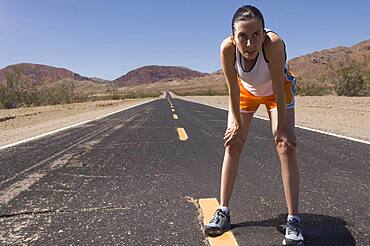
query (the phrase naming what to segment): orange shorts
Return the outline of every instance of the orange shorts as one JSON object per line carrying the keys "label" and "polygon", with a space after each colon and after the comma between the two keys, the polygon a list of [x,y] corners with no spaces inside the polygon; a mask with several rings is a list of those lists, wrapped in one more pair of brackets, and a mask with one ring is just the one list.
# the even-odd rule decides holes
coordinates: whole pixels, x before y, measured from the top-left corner
{"label": "orange shorts", "polygon": [[[240,93],[240,112],[255,112],[258,108],[260,104],[265,104],[267,110],[269,111],[277,109],[277,104],[274,95],[266,96],[256,96],[250,93],[242,84],[239,79]],[[294,108],[295,81],[295,77],[289,74],[287,77],[284,85],[286,102],[286,108]]]}

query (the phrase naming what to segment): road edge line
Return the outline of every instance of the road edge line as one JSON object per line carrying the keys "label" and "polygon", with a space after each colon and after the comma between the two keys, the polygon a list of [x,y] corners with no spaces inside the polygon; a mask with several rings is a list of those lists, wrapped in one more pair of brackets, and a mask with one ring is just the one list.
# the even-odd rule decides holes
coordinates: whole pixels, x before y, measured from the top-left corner
{"label": "road edge line", "polygon": [[57,129],[32,137],[25,139],[12,143],[2,146],[0,146],[0,150],[1,150],[18,145],[19,144],[27,142],[34,140],[65,130],[84,124],[97,120],[101,119],[108,116],[118,113],[122,111],[130,109],[156,100],[162,99],[160,98],[155,98],[155,99],[144,102],[130,106],[129,107],[114,111],[115,112],[111,112],[102,116],[99,116],[93,119],[88,120],[76,123],[69,126],[64,127]]}
{"label": "road edge line", "polygon": [[[311,128],[298,125],[295,125],[296,128],[300,128],[306,130],[324,134],[337,137],[342,138],[349,140],[366,144],[370,145],[370,141],[362,140],[363,139],[358,139],[351,137],[346,136],[338,134],[327,132],[324,131]],[[203,105],[205,105],[220,109],[227,111],[229,110],[226,108],[216,106],[205,103],[194,102],[192,101],[180,98],[175,98],[178,99],[190,102],[197,103]],[[253,117],[256,118],[269,121],[269,119],[264,117],[254,115]]]}

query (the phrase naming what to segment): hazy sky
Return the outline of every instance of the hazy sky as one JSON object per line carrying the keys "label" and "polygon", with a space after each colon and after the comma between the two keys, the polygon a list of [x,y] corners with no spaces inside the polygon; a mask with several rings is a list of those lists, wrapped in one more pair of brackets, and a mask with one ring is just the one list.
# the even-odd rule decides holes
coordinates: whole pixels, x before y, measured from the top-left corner
{"label": "hazy sky", "polygon": [[220,69],[219,54],[219,44],[231,31],[231,19],[237,8],[246,4],[253,4],[262,11],[267,27],[279,33],[286,42],[289,58],[340,45],[351,46],[370,37],[370,0],[338,1],[296,1],[281,0],[277,1],[185,0],[112,1],[106,0],[0,0],[0,69],[11,64],[25,62],[43,64],[66,68],[84,76],[114,79],[138,67],[151,64],[184,66],[203,72],[212,72]]}

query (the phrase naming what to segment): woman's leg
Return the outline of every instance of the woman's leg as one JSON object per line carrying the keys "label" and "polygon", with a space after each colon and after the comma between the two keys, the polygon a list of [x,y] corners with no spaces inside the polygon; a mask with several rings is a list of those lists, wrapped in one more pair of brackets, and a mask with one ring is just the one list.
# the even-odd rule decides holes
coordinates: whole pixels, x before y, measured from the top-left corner
{"label": "woman's leg", "polygon": [[[221,177],[220,200],[220,206],[228,207],[234,184],[238,171],[240,155],[246,142],[239,141],[229,145],[225,148],[225,152],[223,161]],[[241,129],[243,137],[246,141],[248,132],[254,113],[241,113]],[[228,128],[233,124],[232,119],[230,112],[229,111],[228,122]]]}
{"label": "woman's leg", "polygon": [[[280,142],[276,147],[279,157],[281,164],[282,176],[286,201],[289,215],[298,215],[299,184],[299,172],[297,162],[295,149],[291,150],[284,142]],[[277,115],[277,110],[272,110],[274,111],[269,111],[269,115],[273,134],[274,136],[277,129],[278,120]],[[295,119],[294,113],[294,109],[287,109],[287,127],[292,131],[294,131]]]}

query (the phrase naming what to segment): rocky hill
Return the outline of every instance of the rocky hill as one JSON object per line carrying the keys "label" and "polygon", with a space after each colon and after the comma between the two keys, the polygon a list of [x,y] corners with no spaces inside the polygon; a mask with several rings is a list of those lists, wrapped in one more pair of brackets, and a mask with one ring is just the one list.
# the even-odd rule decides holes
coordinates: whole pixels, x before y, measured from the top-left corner
{"label": "rocky hill", "polygon": [[134,86],[144,84],[148,84],[158,82],[162,80],[180,79],[184,79],[192,77],[201,77],[207,74],[183,67],[173,66],[162,66],[153,65],[149,66],[146,66],[133,70],[111,82],[118,87],[130,86]]}
{"label": "rocky hill", "polygon": [[330,86],[331,82],[330,80],[333,74],[340,69],[341,65],[352,60],[358,62],[363,69],[370,70],[370,64],[369,60],[365,62],[364,58],[370,59],[370,39],[359,43],[351,47],[342,47],[344,46],[328,49],[326,49],[309,54],[297,57],[289,60],[289,67],[292,72],[298,77],[310,82],[315,83],[326,83],[326,85]]}
{"label": "rocky hill", "polygon": [[26,81],[31,84],[35,86],[48,85],[52,84],[52,83],[62,79],[67,79],[79,81],[83,81],[88,80],[95,81],[95,79],[91,79],[89,78],[73,72],[64,68],[59,68],[46,65],[26,63],[19,63],[21,64],[10,65],[0,70],[0,83],[4,83],[7,73],[13,73],[18,72],[22,79],[22,81]]}
{"label": "rocky hill", "polygon": [[164,80],[165,81],[169,81],[173,79],[184,79],[194,77],[200,77],[208,74],[192,70],[184,67],[172,66],[158,66],[154,65],[150,66],[145,66],[131,71],[115,80],[111,81],[98,78],[90,78],[71,71],[64,68],[59,68],[45,65],[26,63],[19,63],[21,64],[10,65],[0,70],[0,83],[4,83],[6,79],[6,74],[18,72],[22,80],[34,86],[50,85],[57,81],[65,79],[77,81],[87,81],[99,83],[106,83],[114,85],[118,87],[129,86],[133,86],[149,84]]}

